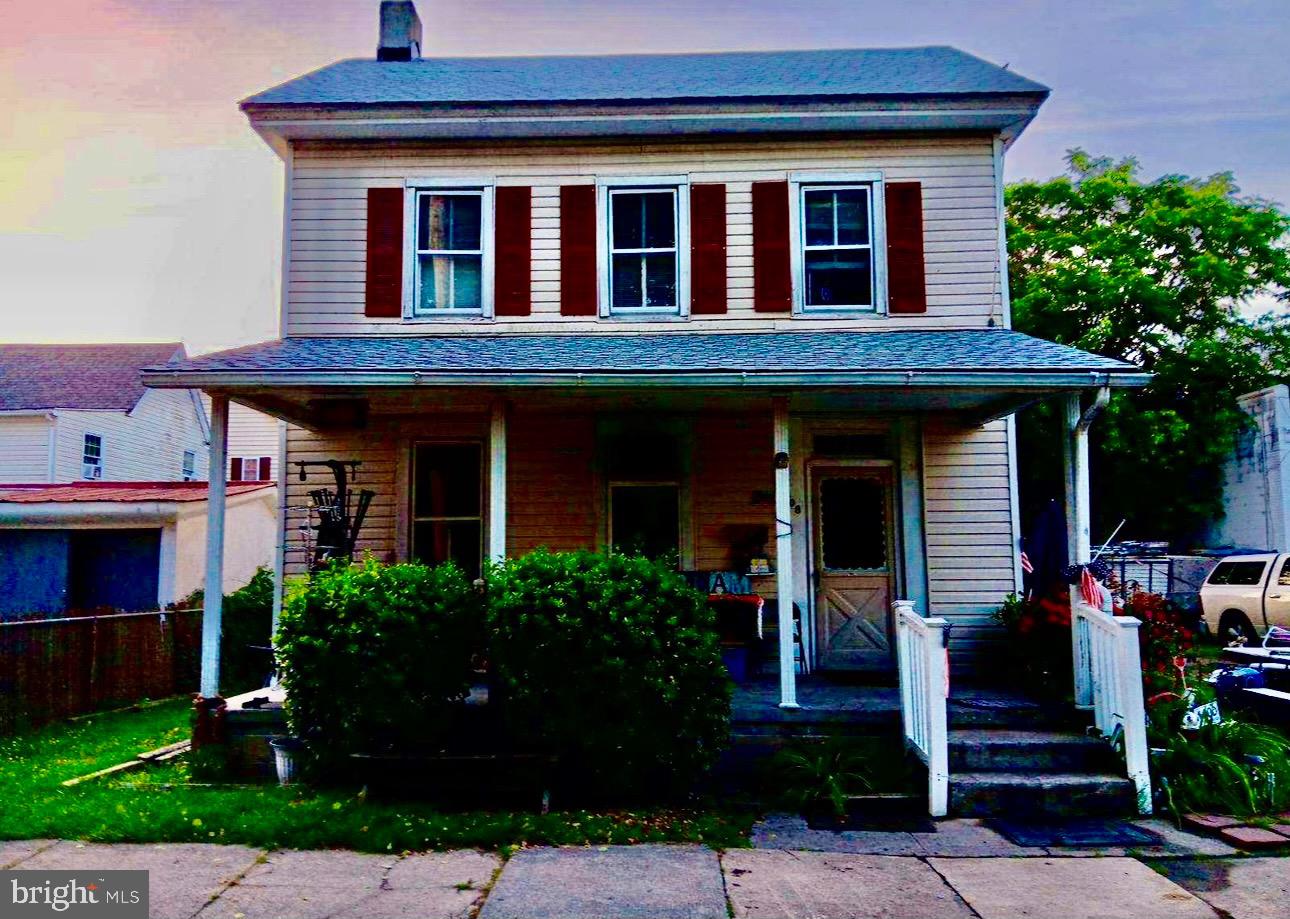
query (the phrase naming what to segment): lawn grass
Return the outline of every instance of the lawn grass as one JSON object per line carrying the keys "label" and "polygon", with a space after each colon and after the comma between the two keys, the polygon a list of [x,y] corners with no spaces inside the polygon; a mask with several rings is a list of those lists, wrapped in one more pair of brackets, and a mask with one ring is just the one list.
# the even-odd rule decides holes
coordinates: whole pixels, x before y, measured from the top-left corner
{"label": "lawn grass", "polygon": [[657,809],[610,812],[563,811],[546,814],[510,811],[444,812],[425,802],[371,802],[360,792],[267,786],[191,786],[188,765],[180,762],[66,788],[60,782],[133,758],[137,754],[187,737],[191,702],[179,700],[135,711],[108,713],[0,740],[0,839],[62,838],[112,842],[217,842],[269,848],[345,848],[375,852],[477,847],[502,850],[529,844],[595,845],[646,842],[700,842],[719,848],[746,846],[754,814],[705,809]]}

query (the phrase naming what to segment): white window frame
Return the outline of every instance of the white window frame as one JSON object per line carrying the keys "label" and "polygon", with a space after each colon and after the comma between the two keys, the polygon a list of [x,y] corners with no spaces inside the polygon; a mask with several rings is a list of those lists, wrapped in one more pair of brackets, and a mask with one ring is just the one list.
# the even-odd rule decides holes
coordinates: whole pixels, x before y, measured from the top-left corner
{"label": "white window frame", "polygon": [[[494,199],[495,179],[411,177],[405,180],[404,238],[403,316],[405,322],[437,322],[494,318]],[[481,280],[480,309],[441,309],[430,312],[418,312],[420,297],[420,251],[418,247],[419,199],[426,194],[468,195],[477,193],[481,199],[480,250],[432,250],[438,255],[481,255]]]}
{"label": "white window frame", "polygon": [[[260,481],[259,476],[259,463],[262,456],[245,456],[241,457],[242,462],[241,473],[241,477],[239,481],[248,482]],[[248,476],[248,472],[254,470],[254,475]]]}
{"label": "white window frame", "polygon": [[[790,253],[793,294],[793,312],[796,316],[835,318],[843,316],[871,317],[888,315],[887,290],[884,175],[880,172],[847,172],[843,173],[793,173],[789,175],[790,193]],[[870,195],[870,242],[873,271],[873,305],[853,305],[807,306],[805,302],[805,210],[803,206],[805,190],[818,189],[848,189],[860,186],[868,187]]]}
{"label": "white window frame", "polygon": [[196,451],[192,450],[183,450],[181,453],[181,479],[184,481],[193,481],[196,477]]}
{"label": "white window frame", "polygon": [[[620,320],[639,319],[649,321],[688,318],[690,311],[690,258],[689,177],[681,175],[666,176],[639,176],[605,177],[597,179],[597,244],[599,317]],[[676,289],[676,305],[669,307],[631,307],[614,310],[612,306],[612,253],[610,209],[612,195],[617,192],[638,192],[642,191],[672,191],[676,197],[674,210],[677,278]],[[652,249],[648,250],[620,250],[624,253],[668,252],[672,250]]]}
{"label": "white window frame", "polygon": [[[82,479],[91,481],[102,480],[105,468],[105,458],[104,439],[102,435],[91,432],[85,432],[82,441]],[[95,462],[89,462],[88,457],[89,438],[97,439],[98,454]],[[98,476],[89,476],[85,474],[85,468],[94,465],[98,470]]]}

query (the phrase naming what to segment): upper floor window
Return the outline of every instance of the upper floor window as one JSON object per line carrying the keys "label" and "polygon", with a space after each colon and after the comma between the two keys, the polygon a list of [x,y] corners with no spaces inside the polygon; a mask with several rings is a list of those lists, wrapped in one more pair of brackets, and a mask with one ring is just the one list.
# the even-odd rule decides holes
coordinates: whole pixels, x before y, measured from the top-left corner
{"label": "upper floor window", "polygon": [[488,203],[484,189],[450,189],[418,190],[415,195],[415,234],[416,256],[413,278],[413,316],[480,314],[485,312],[487,288],[485,265],[486,218]]}
{"label": "upper floor window", "polygon": [[185,450],[182,455],[181,468],[181,477],[184,482],[191,481],[195,478],[196,470],[196,455],[195,451],[189,450]]}
{"label": "upper floor window", "polygon": [[610,311],[614,314],[639,311],[679,313],[678,196],[676,188],[660,189],[612,189],[608,195],[609,229]]}
{"label": "upper floor window", "polygon": [[83,443],[82,472],[83,479],[101,479],[103,470],[103,449],[102,436],[86,432]]}
{"label": "upper floor window", "polygon": [[874,185],[867,183],[829,185],[799,185],[800,238],[801,242],[800,274],[801,304],[803,311],[852,310],[875,310],[878,304],[875,244]]}

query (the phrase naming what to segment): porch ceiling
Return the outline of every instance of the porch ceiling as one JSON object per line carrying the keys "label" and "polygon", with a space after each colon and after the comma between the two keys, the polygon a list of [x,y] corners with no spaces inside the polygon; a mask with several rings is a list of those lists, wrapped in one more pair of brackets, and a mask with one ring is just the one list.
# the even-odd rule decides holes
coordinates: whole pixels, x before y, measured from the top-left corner
{"label": "porch ceiling", "polygon": [[295,337],[147,368],[142,376],[148,386],[203,388],[309,427],[353,426],[368,415],[484,408],[498,396],[554,409],[723,409],[763,402],[770,395],[788,395],[796,412],[956,412],[984,421],[1058,393],[1103,386],[1140,386],[1150,378],[1131,365],[1006,330],[959,331],[703,333],[432,336]]}

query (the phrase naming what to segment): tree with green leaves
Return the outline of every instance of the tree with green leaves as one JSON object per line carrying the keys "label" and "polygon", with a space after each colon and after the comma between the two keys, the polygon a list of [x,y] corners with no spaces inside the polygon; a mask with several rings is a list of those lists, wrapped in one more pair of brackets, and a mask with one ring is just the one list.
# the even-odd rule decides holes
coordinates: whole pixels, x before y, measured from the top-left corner
{"label": "tree with green leaves", "polygon": [[[1156,377],[1146,389],[1115,392],[1105,413],[1091,431],[1094,542],[1106,538],[1122,517],[1129,521],[1120,536],[1191,544],[1222,511],[1222,468],[1245,421],[1234,400],[1241,394],[1290,379],[1290,249],[1290,216],[1268,201],[1241,196],[1229,172],[1198,179],[1173,174],[1144,182],[1137,161],[1096,158],[1079,149],[1068,153],[1068,174],[1044,182],[1026,181],[1007,187],[1006,200],[1013,324],[1020,331],[1140,365]],[[1022,501],[1031,510],[1062,494],[1059,442],[1054,406],[1044,405],[1023,412],[1019,419]]]}

